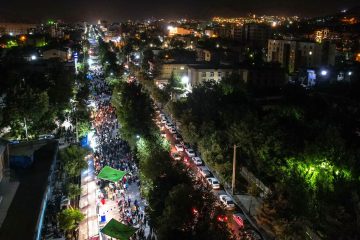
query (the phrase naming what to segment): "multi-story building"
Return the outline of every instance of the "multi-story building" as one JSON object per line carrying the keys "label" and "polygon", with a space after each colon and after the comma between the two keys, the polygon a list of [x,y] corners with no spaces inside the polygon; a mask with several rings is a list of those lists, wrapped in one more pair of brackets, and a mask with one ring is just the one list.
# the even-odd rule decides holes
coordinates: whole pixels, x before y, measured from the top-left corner
{"label": "multi-story building", "polygon": [[36,24],[18,23],[0,23],[0,36],[3,35],[10,35],[14,36],[18,35],[27,34],[31,32],[36,28]]}
{"label": "multi-story building", "polygon": [[188,82],[186,87],[190,92],[194,86],[199,85],[207,81],[212,81],[219,82],[225,77],[235,72],[239,74],[241,79],[238,79],[246,82],[248,79],[248,70],[228,65],[224,65],[202,64],[194,64],[190,66],[189,64],[187,78],[188,76]]}
{"label": "multi-story building", "polygon": [[268,40],[270,36],[270,26],[265,24],[248,23],[250,24],[244,24],[242,31],[242,40],[247,43],[253,45],[257,47],[265,47]]}
{"label": "multi-story building", "polygon": [[184,63],[176,62],[172,62],[168,63],[165,63],[162,65],[160,77],[158,78],[163,79],[170,79],[172,75],[180,77],[187,75],[188,69],[188,65]]}
{"label": "multi-story building", "polygon": [[330,43],[323,43],[321,44],[313,42],[309,42],[290,40],[278,40],[270,39],[268,42],[268,53],[267,58],[268,62],[278,62],[287,72],[292,73],[300,68],[314,68],[319,67],[322,65],[335,65],[335,45]]}

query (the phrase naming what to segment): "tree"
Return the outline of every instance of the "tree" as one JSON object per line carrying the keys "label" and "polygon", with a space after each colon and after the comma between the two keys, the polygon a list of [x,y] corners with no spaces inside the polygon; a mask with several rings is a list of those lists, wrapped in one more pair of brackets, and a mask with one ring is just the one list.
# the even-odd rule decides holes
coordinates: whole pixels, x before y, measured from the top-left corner
{"label": "tree", "polygon": [[72,208],[68,208],[59,213],[58,217],[59,227],[65,232],[67,239],[74,239],[75,233],[78,228],[79,224],[85,217],[81,212],[79,209]]}
{"label": "tree", "polygon": [[69,183],[67,186],[67,188],[68,196],[73,203],[72,205],[74,205],[74,200],[76,200],[81,194],[81,187],[77,184]]}
{"label": "tree", "polygon": [[85,159],[84,159],[88,152],[87,150],[76,145],[72,145],[60,151],[60,157],[64,165],[64,169],[68,176],[72,178],[79,176],[81,174],[81,170],[85,169],[87,167],[87,163]]}

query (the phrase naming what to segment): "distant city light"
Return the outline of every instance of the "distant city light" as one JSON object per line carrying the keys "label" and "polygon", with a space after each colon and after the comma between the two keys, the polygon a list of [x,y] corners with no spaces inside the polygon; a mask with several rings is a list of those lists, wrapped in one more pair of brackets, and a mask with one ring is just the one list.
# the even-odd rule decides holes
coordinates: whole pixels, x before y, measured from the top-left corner
{"label": "distant city light", "polygon": [[312,55],[314,53],[311,51],[309,51],[309,55]]}
{"label": "distant city light", "polygon": [[351,76],[352,74],[352,72],[350,70],[348,73],[348,76]]}
{"label": "distant city light", "polygon": [[277,22],[272,22],[271,26],[274,27],[278,26],[277,25]]}
{"label": "distant city light", "polygon": [[326,70],[322,70],[321,73],[322,76],[326,76],[328,73],[328,71]]}
{"label": "distant city light", "polygon": [[32,55],[31,58],[32,62],[33,61],[37,59],[36,55]]}

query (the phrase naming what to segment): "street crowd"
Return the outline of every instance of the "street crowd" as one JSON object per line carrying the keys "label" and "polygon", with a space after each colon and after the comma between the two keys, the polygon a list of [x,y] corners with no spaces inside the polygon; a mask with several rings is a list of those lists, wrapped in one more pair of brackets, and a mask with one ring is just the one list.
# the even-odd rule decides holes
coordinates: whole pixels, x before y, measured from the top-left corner
{"label": "street crowd", "polygon": [[92,78],[90,88],[95,105],[95,110],[92,115],[93,119],[93,125],[95,128],[96,147],[94,151],[94,161],[96,172],[99,173],[103,167],[108,166],[118,170],[124,171],[127,173],[121,181],[113,183],[99,179],[97,183],[99,188],[97,202],[98,210],[109,201],[115,201],[119,212],[117,220],[125,224],[139,228],[135,235],[131,239],[135,240],[146,239],[153,239],[151,232],[144,230],[148,228],[148,221],[145,212],[144,199],[131,199],[131,195],[134,190],[139,191],[140,181],[138,175],[138,169],[135,163],[129,147],[127,143],[120,138],[119,133],[119,125],[116,116],[115,109],[111,105],[111,91],[104,79],[101,68],[91,72]]}

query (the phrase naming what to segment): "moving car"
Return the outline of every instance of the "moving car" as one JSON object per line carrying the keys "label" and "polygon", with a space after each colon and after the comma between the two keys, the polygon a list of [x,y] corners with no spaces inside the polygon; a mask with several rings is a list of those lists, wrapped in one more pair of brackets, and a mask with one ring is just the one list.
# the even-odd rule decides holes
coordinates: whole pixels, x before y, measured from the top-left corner
{"label": "moving car", "polygon": [[183,152],[184,150],[183,146],[179,144],[175,144],[175,148],[177,152]]}
{"label": "moving car", "polygon": [[195,153],[193,149],[189,148],[186,148],[185,146],[185,151],[189,157],[195,157]]}
{"label": "moving car", "polygon": [[202,165],[203,162],[202,161],[200,157],[192,157],[192,161],[193,161],[195,165],[199,166]]}
{"label": "moving car", "polygon": [[206,179],[208,183],[212,188],[213,189],[220,189],[220,183],[216,178],[212,177],[208,178],[206,178]]}
{"label": "moving car", "polygon": [[225,194],[219,196],[221,202],[225,207],[227,210],[231,210],[235,209],[235,204],[231,198],[231,197]]}

